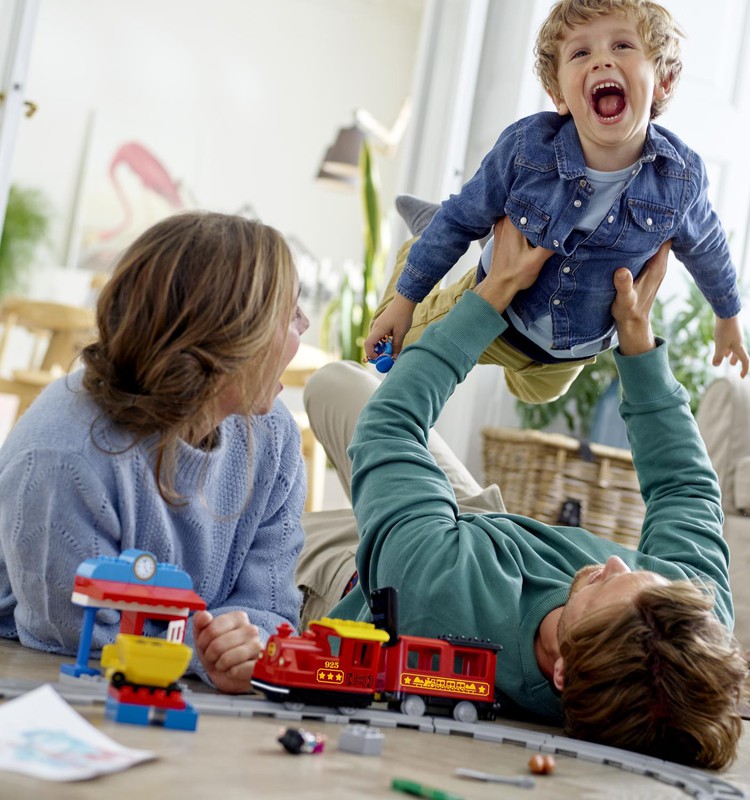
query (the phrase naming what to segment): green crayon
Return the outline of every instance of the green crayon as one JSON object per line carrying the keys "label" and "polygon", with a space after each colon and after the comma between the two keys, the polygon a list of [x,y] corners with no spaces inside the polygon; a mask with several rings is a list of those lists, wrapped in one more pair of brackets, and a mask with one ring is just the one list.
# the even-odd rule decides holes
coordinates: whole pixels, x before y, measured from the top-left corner
{"label": "green crayon", "polygon": [[393,778],[391,784],[392,790],[419,797],[429,800],[464,800],[463,797],[452,793],[429,787],[407,779]]}

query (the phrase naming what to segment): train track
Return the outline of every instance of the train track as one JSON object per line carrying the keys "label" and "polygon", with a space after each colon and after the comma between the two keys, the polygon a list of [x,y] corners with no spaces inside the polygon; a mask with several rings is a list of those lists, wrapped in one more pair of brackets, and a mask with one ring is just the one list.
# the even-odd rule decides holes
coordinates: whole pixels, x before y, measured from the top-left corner
{"label": "train track", "polygon": [[[315,706],[289,707],[251,695],[241,696],[220,695],[194,691],[185,688],[182,695],[199,713],[251,717],[269,717],[291,722],[310,720],[344,725],[349,723],[368,724],[383,728],[410,728],[421,732],[469,736],[478,740],[519,746],[535,751],[602,764],[647,777],[677,788],[699,800],[748,800],[748,794],[718,776],[659,759],[616,748],[586,742],[557,735],[504,725],[496,722],[462,723],[447,717],[428,716],[412,717],[375,707],[348,711],[344,713],[335,708]],[[101,678],[72,678],[64,676],[61,682],[50,684],[71,705],[104,705],[108,684]],[[40,682],[16,679],[0,679],[0,697],[10,699],[40,686]]]}

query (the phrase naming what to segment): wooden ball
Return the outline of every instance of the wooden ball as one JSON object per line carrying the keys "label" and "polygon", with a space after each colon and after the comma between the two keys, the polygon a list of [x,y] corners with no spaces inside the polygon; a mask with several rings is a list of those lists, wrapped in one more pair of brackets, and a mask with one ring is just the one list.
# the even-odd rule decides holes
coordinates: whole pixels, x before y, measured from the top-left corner
{"label": "wooden ball", "polygon": [[550,774],[555,771],[556,764],[553,756],[546,754],[535,754],[530,759],[528,765],[530,771],[535,774]]}

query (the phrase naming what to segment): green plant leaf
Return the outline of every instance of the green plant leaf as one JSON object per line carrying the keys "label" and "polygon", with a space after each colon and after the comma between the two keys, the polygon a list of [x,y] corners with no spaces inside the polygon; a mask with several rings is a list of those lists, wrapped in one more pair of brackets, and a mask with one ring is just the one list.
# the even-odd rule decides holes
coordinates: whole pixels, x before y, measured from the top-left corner
{"label": "green plant leaf", "polygon": [[48,202],[44,194],[36,189],[24,188],[12,185],[9,192],[5,219],[0,240],[0,296],[18,287],[23,271],[31,266],[35,249],[44,239],[48,233],[50,215]]}
{"label": "green plant leaf", "polygon": [[360,151],[360,191],[363,213],[363,239],[362,290],[355,290],[347,275],[343,280],[337,297],[327,307],[321,332],[325,346],[329,348],[335,330],[338,337],[338,349],[342,358],[361,361],[364,356],[363,344],[368,334],[373,314],[378,302],[378,294],[382,283],[386,254],[387,235],[385,221],[382,217],[377,174],[370,147],[365,140]]}
{"label": "green plant leaf", "polygon": [[[714,313],[694,282],[686,280],[688,292],[682,297],[673,296],[664,300],[656,297],[652,310],[652,326],[655,334],[667,340],[670,364],[676,378],[682,383],[690,394],[692,412],[696,412],[703,392],[714,376],[711,364],[714,334]],[[515,401],[522,427],[544,429],[560,418],[564,420],[570,434],[586,438],[590,432],[599,398],[617,376],[613,352],[609,351],[599,355],[595,364],[587,365],[564,397],[553,402],[537,406]],[[680,304],[678,309],[672,310],[676,303]]]}

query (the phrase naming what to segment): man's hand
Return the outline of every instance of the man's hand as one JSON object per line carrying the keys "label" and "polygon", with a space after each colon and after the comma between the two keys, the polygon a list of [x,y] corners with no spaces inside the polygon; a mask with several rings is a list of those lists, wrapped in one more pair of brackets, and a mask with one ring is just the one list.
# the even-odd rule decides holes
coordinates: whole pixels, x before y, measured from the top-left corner
{"label": "man's hand", "polygon": [[392,337],[393,357],[397,356],[402,349],[404,337],[411,327],[414,310],[416,304],[396,292],[392,301],[376,320],[372,323],[369,335],[364,343],[364,350],[367,358],[374,359],[378,356],[374,347],[378,342],[388,337]]}
{"label": "man's hand", "polygon": [[229,612],[215,617],[207,611],[198,611],[193,618],[194,640],[197,654],[216,688],[225,693],[240,693],[249,691],[251,687],[250,682],[257,660],[262,650],[258,628],[249,622],[247,612],[237,611]]}
{"label": "man's hand", "polygon": [[489,275],[473,290],[499,311],[504,311],[518,292],[531,286],[536,280],[543,265],[554,252],[540,247],[533,247],[507,217],[503,217],[494,225],[494,241],[493,256]]}
{"label": "man's hand", "polygon": [[611,309],[616,325],[620,352],[627,356],[640,354],[654,348],[656,344],[650,324],[650,315],[655,297],[666,273],[668,257],[672,242],[665,242],[649,260],[635,281],[630,270],[621,267],[614,273],[614,284],[617,294]]}
{"label": "man's hand", "polygon": [[740,378],[747,377],[750,361],[743,343],[743,334],[739,316],[726,319],[716,318],[714,338],[715,342],[714,356],[712,362],[713,366],[719,366],[724,358],[729,358],[729,362],[733,366],[739,362],[741,366]]}

